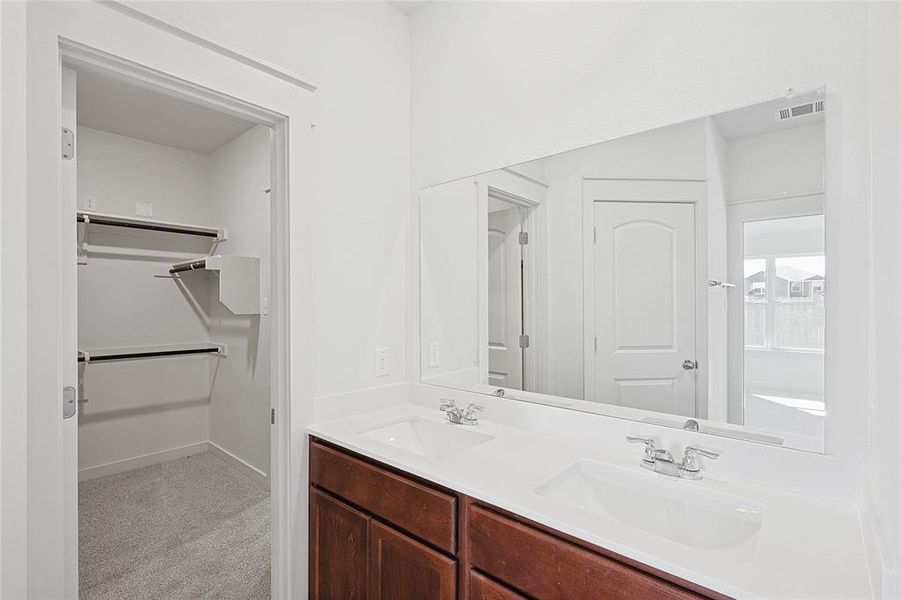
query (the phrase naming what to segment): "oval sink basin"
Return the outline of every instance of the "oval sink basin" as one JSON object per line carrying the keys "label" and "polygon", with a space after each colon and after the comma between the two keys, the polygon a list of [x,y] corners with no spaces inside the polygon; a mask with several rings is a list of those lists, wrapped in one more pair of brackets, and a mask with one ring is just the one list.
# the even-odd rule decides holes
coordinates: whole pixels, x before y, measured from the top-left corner
{"label": "oval sink basin", "polygon": [[696,486],[697,482],[669,478],[651,473],[634,472],[594,461],[580,460],[537,488],[535,494],[581,509],[611,516],[637,529],[699,549],[727,549],[755,537],[762,524],[764,505],[738,496]]}
{"label": "oval sink basin", "polygon": [[402,450],[428,458],[439,459],[493,440],[494,436],[474,430],[468,426],[443,423],[416,417],[395,420],[358,431],[358,433],[366,437]]}

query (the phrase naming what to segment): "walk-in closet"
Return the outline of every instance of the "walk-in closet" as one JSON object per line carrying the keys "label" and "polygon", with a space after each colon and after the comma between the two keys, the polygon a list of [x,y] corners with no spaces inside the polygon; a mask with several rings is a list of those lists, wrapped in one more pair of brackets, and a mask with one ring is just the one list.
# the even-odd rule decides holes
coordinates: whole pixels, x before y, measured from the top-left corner
{"label": "walk-in closet", "polygon": [[78,65],[63,70],[64,126],[67,94],[75,98],[75,129],[64,129],[64,156],[76,169],[78,250],[77,257],[78,346],[79,584],[81,598],[268,598],[270,594],[270,499],[271,355],[269,306],[272,295],[270,198],[271,144],[270,129],[101,69]]}

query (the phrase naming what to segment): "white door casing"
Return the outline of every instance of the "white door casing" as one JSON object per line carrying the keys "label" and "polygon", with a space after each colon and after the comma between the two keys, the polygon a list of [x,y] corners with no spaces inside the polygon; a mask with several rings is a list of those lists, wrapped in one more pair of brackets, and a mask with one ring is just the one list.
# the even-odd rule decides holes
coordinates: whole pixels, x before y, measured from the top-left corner
{"label": "white door casing", "polygon": [[[77,165],[78,155],[77,151],[69,158],[64,158],[60,152],[60,197],[59,224],[62,266],[60,270],[60,369],[63,383],[76,388],[79,402],[81,398],[77,358],[78,346],[78,315],[76,207],[77,203]],[[78,498],[78,423],[81,404],[77,402],[75,414],[67,419],[62,419],[62,403],[60,407],[62,453],[60,457],[61,471],[61,488],[66,499]],[[75,136],[74,148],[78,148],[76,126],[77,122],[76,99],[77,74],[72,68],[61,67],[61,91],[60,124]],[[70,501],[63,505],[62,518],[64,545],[66,549],[78,547],[78,503]],[[63,579],[70,597],[77,597],[78,561],[65,560]]]}
{"label": "white door casing", "polygon": [[488,381],[491,386],[523,390],[523,351],[519,344],[522,332],[523,316],[522,262],[520,240],[520,234],[523,230],[520,209],[513,207],[489,213],[488,218],[488,307],[489,311],[488,326]]}
{"label": "white door casing", "polygon": [[[695,262],[695,224],[694,205],[685,203],[621,202],[595,202],[596,241],[595,246],[594,308],[597,345],[595,356],[595,401],[685,416],[695,416],[697,380],[693,363],[696,359]],[[682,368],[685,360],[692,361],[692,369]]]}

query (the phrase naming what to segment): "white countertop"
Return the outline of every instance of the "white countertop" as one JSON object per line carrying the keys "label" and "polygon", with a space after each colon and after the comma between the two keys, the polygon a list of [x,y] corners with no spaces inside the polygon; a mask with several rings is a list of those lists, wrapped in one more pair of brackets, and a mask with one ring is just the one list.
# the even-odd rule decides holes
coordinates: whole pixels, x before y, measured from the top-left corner
{"label": "white countertop", "polygon": [[[444,422],[444,416],[436,409],[407,404],[308,426],[307,433],[420,477],[703,586],[737,598],[872,598],[858,511],[855,506],[750,483],[707,477],[699,482],[670,478],[638,468],[641,449],[635,446],[634,461],[625,462],[619,457],[597,456],[579,443],[493,422],[488,414],[473,430],[491,434],[495,439],[436,461],[360,435],[360,431],[409,416]],[[613,517],[567,505],[535,493],[535,489],[580,459],[594,460],[631,470],[662,485],[685,485],[697,490],[719,490],[764,504],[764,519],[755,538],[728,550],[698,549],[640,530]]]}

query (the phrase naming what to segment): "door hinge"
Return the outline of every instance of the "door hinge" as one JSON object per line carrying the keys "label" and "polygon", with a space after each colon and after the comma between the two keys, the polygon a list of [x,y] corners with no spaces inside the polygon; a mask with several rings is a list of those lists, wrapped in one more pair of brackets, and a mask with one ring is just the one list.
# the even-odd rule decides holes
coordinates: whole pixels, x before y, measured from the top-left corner
{"label": "door hinge", "polygon": [[593,241],[596,245],[597,242],[597,226],[593,227]]}
{"label": "door hinge", "polygon": [[75,154],[75,140],[73,132],[69,129],[64,127],[61,130],[61,155],[64,160],[70,160],[74,158]]}
{"label": "door hinge", "polygon": [[530,339],[528,335],[524,334],[522,334],[519,338],[519,346],[522,350],[523,349],[529,348],[530,343]]}
{"label": "door hinge", "polygon": [[270,422],[273,426],[275,423],[275,410],[273,407],[270,412]]}
{"label": "door hinge", "polygon": [[529,237],[528,232],[520,232],[519,235],[519,245],[523,246],[528,245],[529,241]]}
{"label": "door hinge", "polygon": [[68,419],[74,416],[76,412],[77,400],[76,388],[72,386],[65,386],[63,389],[63,418]]}
{"label": "door hinge", "polygon": [[597,353],[598,347],[598,339],[596,335],[593,339],[594,352]]}

